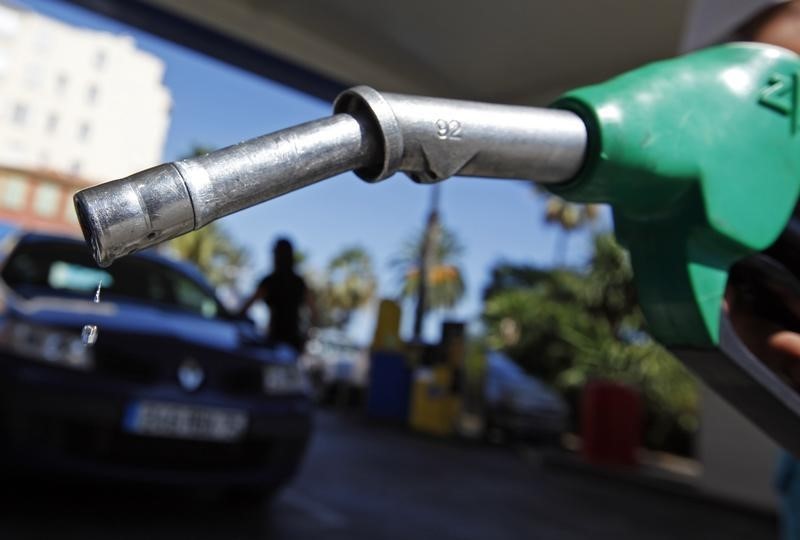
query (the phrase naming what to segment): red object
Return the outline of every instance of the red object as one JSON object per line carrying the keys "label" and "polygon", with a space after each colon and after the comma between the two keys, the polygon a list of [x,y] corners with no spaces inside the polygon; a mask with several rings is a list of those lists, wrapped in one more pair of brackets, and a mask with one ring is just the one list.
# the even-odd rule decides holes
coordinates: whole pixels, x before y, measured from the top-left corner
{"label": "red object", "polygon": [[640,395],[636,390],[619,383],[608,381],[595,381],[586,385],[583,392],[581,407],[581,420],[582,450],[584,458],[591,463],[614,466],[633,466],[637,464],[637,449],[640,445],[642,433],[642,407]]}

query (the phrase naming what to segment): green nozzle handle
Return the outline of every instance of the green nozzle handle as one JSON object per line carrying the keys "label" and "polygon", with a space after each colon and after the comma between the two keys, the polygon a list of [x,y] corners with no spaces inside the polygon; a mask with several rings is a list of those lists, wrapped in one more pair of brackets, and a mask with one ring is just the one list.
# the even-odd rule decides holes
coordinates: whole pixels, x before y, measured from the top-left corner
{"label": "green nozzle handle", "polygon": [[581,173],[570,183],[549,187],[555,192],[573,201],[610,203],[613,207],[617,238],[630,250],[641,303],[653,334],[667,346],[718,347],[721,309],[729,269],[736,261],[769,247],[788,224],[800,192],[800,120],[798,106],[800,56],[775,46],[739,43],[716,47],[670,60],[654,63],[601,84],[575,90],[560,98],[553,106],[577,112],[586,123],[590,134],[588,156]]}

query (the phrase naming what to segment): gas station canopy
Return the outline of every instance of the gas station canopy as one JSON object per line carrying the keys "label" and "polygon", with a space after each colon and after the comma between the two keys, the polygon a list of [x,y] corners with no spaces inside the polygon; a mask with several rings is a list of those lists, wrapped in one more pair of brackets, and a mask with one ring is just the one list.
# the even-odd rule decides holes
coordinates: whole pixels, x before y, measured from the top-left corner
{"label": "gas station canopy", "polygon": [[387,91],[498,102],[543,105],[564,90],[602,80],[653,60],[677,54],[688,1],[646,2],[639,0],[561,0],[557,1],[509,0],[404,0],[400,1],[316,0],[68,0],[80,5],[323,99],[331,99],[343,88],[362,83]]}

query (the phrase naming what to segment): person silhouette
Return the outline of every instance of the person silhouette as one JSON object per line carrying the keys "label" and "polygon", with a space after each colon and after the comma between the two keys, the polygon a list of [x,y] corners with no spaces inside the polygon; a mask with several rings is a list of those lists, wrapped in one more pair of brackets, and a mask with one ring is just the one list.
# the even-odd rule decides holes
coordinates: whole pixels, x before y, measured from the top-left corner
{"label": "person silhouette", "polygon": [[311,294],[304,280],[294,270],[294,249],[292,244],[287,238],[279,238],[275,243],[272,251],[273,257],[273,271],[262,279],[253,293],[246,301],[240,311],[240,315],[244,315],[255,302],[262,301],[267,305],[270,314],[267,337],[267,343],[272,345],[281,343],[290,345],[298,351],[302,351],[306,337],[301,327],[301,309],[305,306],[310,308],[313,316],[313,303]]}

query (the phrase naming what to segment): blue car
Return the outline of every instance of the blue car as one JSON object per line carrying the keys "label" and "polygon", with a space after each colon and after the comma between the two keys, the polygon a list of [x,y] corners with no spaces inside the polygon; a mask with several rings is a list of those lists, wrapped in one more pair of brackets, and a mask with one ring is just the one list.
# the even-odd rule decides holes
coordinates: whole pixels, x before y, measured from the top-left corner
{"label": "blue car", "polygon": [[[288,347],[267,348],[251,323],[227,312],[197,270],[153,253],[130,256],[103,270],[94,265],[83,242],[49,235],[10,233],[3,242],[0,279],[0,451],[6,453],[4,463],[22,464],[28,469],[92,478],[226,489],[260,498],[274,493],[295,474],[303,457],[312,426],[309,386],[298,365],[296,352]],[[93,302],[99,284],[99,302]]]}

